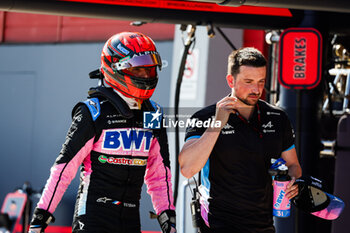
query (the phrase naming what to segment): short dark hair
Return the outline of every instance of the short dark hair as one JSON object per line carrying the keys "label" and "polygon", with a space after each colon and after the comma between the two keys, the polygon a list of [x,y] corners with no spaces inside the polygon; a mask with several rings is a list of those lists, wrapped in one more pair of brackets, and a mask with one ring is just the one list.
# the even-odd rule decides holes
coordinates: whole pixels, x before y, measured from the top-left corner
{"label": "short dark hair", "polygon": [[246,66],[257,67],[262,67],[266,66],[267,62],[264,56],[260,51],[255,48],[251,47],[244,47],[246,48],[241,48],[237,50],[235,50],[229,55],[228,60],[228,75],[231,75],[235,77],[240,71],[240,67],[244,65]]}

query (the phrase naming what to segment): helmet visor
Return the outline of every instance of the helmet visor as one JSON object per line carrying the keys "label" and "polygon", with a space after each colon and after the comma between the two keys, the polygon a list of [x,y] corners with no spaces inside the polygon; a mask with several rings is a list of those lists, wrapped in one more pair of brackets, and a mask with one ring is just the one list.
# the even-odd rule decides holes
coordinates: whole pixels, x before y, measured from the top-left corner
{"label": "helmet visor", "polygon": [[162,63],[161,59],[158,53],[148,53],[150,54],[136,55],[131,58],[129,57],[119,60],[119,62],[115,63],[112,64],[112,68],[119,71],[119,70],[123,70],[128,68],[137,67],[157,66],[161,69]]}
{"label": "helmet visor", "polygon": [[317,216],[317,217],[329,220],[333,220],[338,218],[343,210],[345,205],[343,201],[340,199],[331,194],[327,193],[325,193],[329,202],[328,206],[325,208],[319,211],[313,212],[310,214]]}
{"label": "helmet visor", "polygon": [[292,199],[292,203],[297,207],[317,217],[329,220],[333,220],[339,217],[343,210],[345,205],[343,201],[339,198],[322,190],[323,186],[322,181],[310,176],[305,176],[296,180],[294,183],[299,185],[299,195]]}

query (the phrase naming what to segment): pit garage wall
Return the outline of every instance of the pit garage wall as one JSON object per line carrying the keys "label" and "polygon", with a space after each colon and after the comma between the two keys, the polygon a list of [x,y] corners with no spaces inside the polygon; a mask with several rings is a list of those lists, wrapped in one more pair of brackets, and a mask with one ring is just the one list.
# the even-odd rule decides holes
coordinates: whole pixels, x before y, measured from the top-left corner
{"label": "pit garage wall", "polygon": [[49,15],[9,12],[4,12],[0,11],[0,43],[43,43],[82,42],[95,42],[104,41],[112,35],[118,32],[125,31],[139,31],[149,36],[155,40],[172,40],[174,36],[174,25],[168,24],[161,24],[157,23],[149,24],[145,24],[139,27],[133,26],[130,25],[131,21],[123,21],[88,18]]}
{"label": "pit garage wall", "polygon": [[[71,121],[71,110],[76,103],[86,99],[88,88],[97,85],[97,80],[91,80],[88,76],[89,72],[99,67],[100,63],[100,54],[103,43],[39,44],[20,44],[12,45],[4,44],[0,45],[0,106],[1,110],[0,125],[0,145],[1,149],[0,164],[0,203],[2,203],[6,194],[22,186],[25,181],[29,181],[35,190],[40,190],[44,185],[49,175],[49,170],[56,158],[65,140],[65,136]],[[71,226],[72,217],[79,180],[78,174],[65,194],[59,206],[55,212],[56,222],[52,225]],[[171,66],[163,67],[161,72],[158,86],[153,99],[165,107],[169,101]],[[148,212],[153,210],[149,196],[146,192],[146,187],[143,188],[141,204],[142,230],[153,231],[160,231],[159,225],[156,220],[150,220]],[[172,57],[173,41],[155,41],[163,60],[168,64],[172,64]],[[38,201],[35,197],[34,204]]]}

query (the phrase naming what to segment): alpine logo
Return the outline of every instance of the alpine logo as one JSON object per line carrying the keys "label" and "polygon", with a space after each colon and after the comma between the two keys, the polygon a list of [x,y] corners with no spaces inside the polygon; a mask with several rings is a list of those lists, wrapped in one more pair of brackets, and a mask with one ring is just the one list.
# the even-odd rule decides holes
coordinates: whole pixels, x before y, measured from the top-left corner
{"label": "alpine logo", "polygon": [[230,134],[234,134],[235,132],[235,131],[232,125],[231,125],[227,123],[223,128],[221,131],[221,134],[225,135]]}
{"label": "alpine logo", "polygon": [[271,128],[274,126],[270,120],[268,123],[262,125],[263,131],[263,133],[274,133],[275,131],[276,130]]}
{"label": "alpine logo", "polygon": [[271,121],[270,120],[267,124],[263,124],[262,127],[266,129],[267,128],[272,128],[273,126]]}
{"label": "alpine logo", "polygon": [[225,129],[232,129],[234,127],[228,123],[222,128]]}

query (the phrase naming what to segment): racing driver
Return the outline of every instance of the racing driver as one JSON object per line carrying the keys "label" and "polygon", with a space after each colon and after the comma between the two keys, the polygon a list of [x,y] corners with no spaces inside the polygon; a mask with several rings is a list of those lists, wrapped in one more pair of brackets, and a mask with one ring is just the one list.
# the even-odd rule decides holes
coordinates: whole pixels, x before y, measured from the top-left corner
{"label": "racing driver", "polygon": [[143,113],[147,111],[160,113],[161,109],[159,105],[149,99],[154,92],[158,79],[157,68],[161,69],[162,64],[161,59],[151,38],[137,32],[122,32],[111,37],[104,45],[101,56],[101,68],[89,74],[101,78],[100,86],[89,89],[89,97],[86,101],[78,103],[73,109],[71,125],[59,155],[51,169],[51,173],[41,197],[35,209],[29,232],[35,233],[44,231],[48,224],[54,220],[53,214],[65,191],[80,167],[80,184],[77,196],[71,232],[88,233],[141,233],[139,206],[142,185],[145,181],[149,193],[163,233],[176,232],[175,225],[175,208],[173,204],[172,189],[168,145],[165,129],[150,129],[143,126]]}

